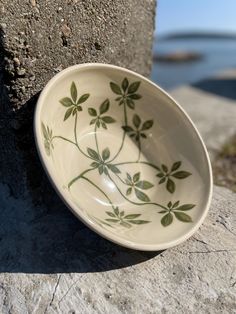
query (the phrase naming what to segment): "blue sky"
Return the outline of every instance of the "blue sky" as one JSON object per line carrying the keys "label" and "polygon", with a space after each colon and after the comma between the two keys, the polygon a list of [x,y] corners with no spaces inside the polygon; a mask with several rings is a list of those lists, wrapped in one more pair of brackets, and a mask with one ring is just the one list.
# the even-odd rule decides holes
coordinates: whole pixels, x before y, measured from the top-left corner
{"label": "blue sky", "polygon": [[187,31],[196,30],[201,31],[201,30],[229,32],[236,32],[236,0],[157,0],[158,2],[156,25],[156,33],[161,34],[179,31]]}

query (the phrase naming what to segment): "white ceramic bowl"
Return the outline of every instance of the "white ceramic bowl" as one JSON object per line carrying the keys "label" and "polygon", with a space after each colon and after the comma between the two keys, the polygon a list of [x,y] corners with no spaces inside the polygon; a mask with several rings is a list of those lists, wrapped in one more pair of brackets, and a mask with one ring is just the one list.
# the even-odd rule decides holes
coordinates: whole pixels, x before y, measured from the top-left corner
{"label": "white ceramic bowl", "polygon": [[180,106],[165,92],[152,82],[140,75],[126,69],[106,64],[82,64],[65,69],[50,80],[40,95],[35,113],[35,134],[38,151],[45,169],[54,187],[64,202],[80,220],[92,229],[104,237],[114,242],[127,247],[140,250],[162,250],[178,244],[190,237],[199,227],[207,214],[212,194],[212,178],[210,162],[206,149],[200,136],[190,119]]}

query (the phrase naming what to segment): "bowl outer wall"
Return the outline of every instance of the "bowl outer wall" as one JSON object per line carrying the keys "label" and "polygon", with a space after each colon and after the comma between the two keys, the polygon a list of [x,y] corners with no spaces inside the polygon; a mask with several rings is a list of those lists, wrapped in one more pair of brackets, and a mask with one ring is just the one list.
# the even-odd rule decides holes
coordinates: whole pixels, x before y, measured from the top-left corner
{"label": "bowl outer wall", "polygon": [[[210,160],[206,147],[197,129],[189,116],[177,102],[165,91],[160,87],[148,79],[137,73],[127,69],[113,65],[98,63],[83,63],[85,64],[74,65],[63,70],[52,78],[43,89],[38,99],[34,115],[34,133],[37,150],[42,164],[47,175],[52,185],[61,199],[77,218],[79,218],[83,223],[101,236],[115,243],[128,248],[144,251],[154,251],[163,250],[177,245],[183,242],[193,235],[196,232],[203,222],[206,216],[210,206],[212,196],[213,184],[212,172]],[[40,116],[40,112],[42,108],[47,91],[55,84],[58,79],[72,71],[80,70],[85,68],[92,69],[98,69],[107,68],[122,71],[128,74],[132,74],[142,81],[146,81],[163,94],[170,99],[175,106],[189,122],[196,134],[205,156],[208,170],[209,184],[209,192],[207,202],[205,208],[201,217],[197,223],[193,225],[192,229],[184,235],[172,241],[167,242],[163,244],[159,244],[155,245],[151,244],[142,244],[122,239],[106,230],[87,218],[83,212],[78,213],[77,206],[74,205],[71,200],[65,198],[63,189],[55,184],[51,176],[44,158],[41,152],[43,148],[40,139],[40,129],[41,125]]]}

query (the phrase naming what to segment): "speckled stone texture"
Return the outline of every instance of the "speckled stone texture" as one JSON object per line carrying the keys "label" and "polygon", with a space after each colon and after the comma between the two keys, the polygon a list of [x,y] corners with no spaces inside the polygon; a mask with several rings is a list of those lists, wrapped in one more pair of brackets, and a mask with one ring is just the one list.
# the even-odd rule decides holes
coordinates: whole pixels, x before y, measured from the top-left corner
{"label": "speckled stone texture", "polygon": [[50,202],[50,207],[58,201],[54,199],[53,195],[39,163],[35,148],[32,129],[34,108],[39,93],[51,77],[63,69],[71,65],[86,62],[102,62],[111,63],[129,68],[147,76],[149,75],[151,68],[152,42],[155,12],[155,0],[123,0],[119,1],[107,0],[62,0],[58,1],[40,0],[0,0],[0,144],[2,148],[0,152],[0,170],[2,182],[8,185],[13,196],[20,197],[30,191],[31,196],[37,204]]}

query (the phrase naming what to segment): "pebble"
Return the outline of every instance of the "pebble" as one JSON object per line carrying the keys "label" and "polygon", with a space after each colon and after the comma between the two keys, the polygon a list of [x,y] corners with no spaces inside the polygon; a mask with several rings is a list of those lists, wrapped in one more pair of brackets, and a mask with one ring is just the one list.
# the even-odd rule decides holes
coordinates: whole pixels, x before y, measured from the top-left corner
{"label": "pebble", "polygon": [[26,71],[23,67],[21,70],[20,68],[17,72],[17,75],[20,76],[24,76],[26,72]]}
{"label": "pebble", "polygon": [[34,7],[36,6],[36,0],[30,0],[31,5]]}

